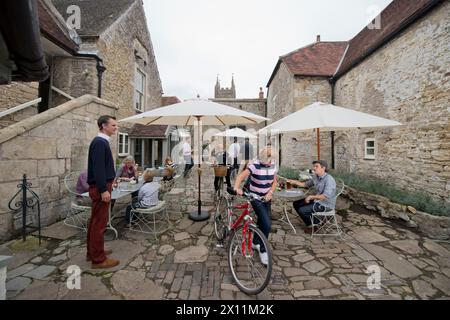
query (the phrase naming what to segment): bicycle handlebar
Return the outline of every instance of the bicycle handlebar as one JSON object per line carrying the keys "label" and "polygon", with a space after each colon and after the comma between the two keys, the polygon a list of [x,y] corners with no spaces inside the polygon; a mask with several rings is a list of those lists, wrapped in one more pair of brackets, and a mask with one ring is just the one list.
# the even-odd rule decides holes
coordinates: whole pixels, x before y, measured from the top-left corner
{"label": "bicycle handlebar", "polygon": [[[243,195],[241,195],[249,200],[258,200],[264,202],[266,202],[264,197],[262,197],[256,194],[251,192],[247,189],[243,189]],[[231,195],[237,196],[237,193],[233,188],[229,187],[227,187],[227,192]]]}

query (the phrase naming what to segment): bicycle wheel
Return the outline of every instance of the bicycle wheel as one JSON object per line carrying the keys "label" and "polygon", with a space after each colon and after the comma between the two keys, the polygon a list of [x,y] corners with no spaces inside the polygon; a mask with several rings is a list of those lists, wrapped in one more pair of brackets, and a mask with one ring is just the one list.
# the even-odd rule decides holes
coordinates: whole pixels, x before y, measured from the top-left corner
{"label": "bicycle wheel", "polygon": [[[238,288],[245,293],[254,295],[263,291],[270,281],[272,270],[272,253],[268,241],[262,232],[254,225],[249,225],[249,229],[245,236],[245,248],[248,249],[248,241],[253,241],[254,236],[258,235],[265,248],[268,255],[268,262],[267,266],[263,265],[260,260],[259,253],[255,250],[250,250],[253,252],[247,252],[244,255],[242,251],[243,236],[242,232],[243,226],[241,226],[232,232],[228,249],[228,261],[232,276]],[[249,232],[251,232],[251,238],[248,237]]]}
{"label": "bicycle wheel", "polygon": [[223,241],[226,235],[227,224],[226,207],[224,204],[226,199],[222,198],[218,198],[220,199],[216,202],[216,206],[214,216],[214,228],[216,237],[218,241]]}

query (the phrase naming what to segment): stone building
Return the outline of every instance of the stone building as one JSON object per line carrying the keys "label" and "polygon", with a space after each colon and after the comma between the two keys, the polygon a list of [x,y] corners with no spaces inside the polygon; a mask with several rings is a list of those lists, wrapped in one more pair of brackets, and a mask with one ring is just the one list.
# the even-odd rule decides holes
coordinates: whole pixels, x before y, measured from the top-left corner
{"label": "stone building", "polygon": [[[152,43],[146,20],[142,0],[102,0],[94,1],[52,0],[55,5],[66,20],[70,18],[69,7],[75,5],[80,8],[81,23],[78,32],[82,41],[80,47],[82,53],[95,54],[100,57],[105,68],[102,78],[96,76],[96,61],[64,58],[57,60],[58,65],[53,81],[58,84],[60,89],[75,97],[88,93],[94,94],[101,90],[101,97],[118,105],[117,119],[122,119],[161,106],[162,87]],[[141,138],[152,138],[160,135],[160,128],[152,126],[144,132],[148,135],[144,137],[129,134],[136,131],[131,124],[120,123],[118,139],[118,157],[122,158],[130,154],[141,157],[142,142]],[[162,143],[155,142],[156,149],[155,153],[160,154],[164,153]],[[152,157],[147,157],[149,163],[141,163],[145,166],[153,166],[154,162],[150,163]],[[147,146],[147,150],[154,148]]]}
{"label": "stone building", "polygon": [[[256,114],[261,116],[266,117],[266,100],[264,97],[264,93],[261,87],[257,98],[236,98],[236,87],[233,75],[230,88],[222,88],[218,77],[215,86],[215,92],[214,99],[211,99],[212,101],[229,106],[248,112]],[[252,125],[238,125],[238,124],[227,127],[229,128],[238,127],[244,130],[246,130],[256,135],[258,130],[262,128],[266,125],[264,122]],[[223,127],[221,128],[215,127],[214,129],[217,131],[223,131],[227,128]],[[257,145],[257,141],[251,141],[254,146],[256,151]],[[232,141],[228,141],[229,144]]]}
{"label": "stone building", "polygon": [[[347,43],[334,44],[335,49],[327,50],[327,54],[317,59],[312,52],[313,48],[327,43],[319,42],[299,50],[299,54],[290,60],[285,56],[280,59],[268,84],[268,117],[276,120],[314,101],[323,101],[402,122],[402,127],[380,130],[358,130],[335,133],[333,154],[330,147],[332,137],[326,133],[321,138],[325,149],[324,158],[341,170],[360,173],[382,178],[402,188],[430,195],[436,199],[450,202],[450,132],[448,103],[450,99],[450,46],[450,2],[434,0],[394,0],[378,17],[380,25],[370,24]],[[311,158],[305,155],[315,155],[315,148],[311,140],[308,146],[306,135],[298,135],[297,139],[304,147],[288,147],[281,163],[293,166],[308,167]],[[312,67],[312,74],[299,76],[291,70],[305,66]],[[325,66],[330,67],[323,74],[321,81],[315,76]],[[302,82],[298,89],[295,84]]]}
{"label": "stone building", "polygon": [[[329,79],[334,73],[347,46],[347,42],[322,42],[319,35],[316,42],[280,57],[278,62],[268,82],[267,111],[267,117],[274,122],[304,107],[317,101],[331,103],[332,89]],[[281,164],[292,167],[305,168],[309,166],[316,154],[316,141],[311,129],[311,133],[295,134],[279,134],[280,154]],[[330,158],[330,149],[326,133],[321,133],[321,150],[322,158],[326,159]]]}
{"label": "stone building", "polygon": [[[63,218],[68,211],[69,198],[63,179],[70,172],[86,169],[88,144],[98,131],[96,121],[101,114],[112,115],[119,119],[161,106],[162,87],[141,0],[91,1],[81,1],[37,0],[41,38],[49,71],[48,80],[37,83],[14,82],[0,88],[0,112],[38,98],[42,99],[37,107],[31,107],[0,118],[0,195],[5,199],[0,206],[0,239],[6,239],[17,233],[21,218],[8,208],[8,201],[17,191],[16,187],[23,174],[27,174],[35,192],[40,195],[43,226]],[[118,135],[111,140],[113,155],[118,159],[135,151],[134,140],[128,137],[133,125],[123,124]],[[76,30],[67,27],[66,22],[71,19],[74,5],[80,9],[81,27]],[[35,222],[35,207],[30,214],[31,221]],[[157,144],[156,153],[163,148],[162,144]],[[149,136],[139,137],[144,138],[152,137],[153,132],[148,132]]]}

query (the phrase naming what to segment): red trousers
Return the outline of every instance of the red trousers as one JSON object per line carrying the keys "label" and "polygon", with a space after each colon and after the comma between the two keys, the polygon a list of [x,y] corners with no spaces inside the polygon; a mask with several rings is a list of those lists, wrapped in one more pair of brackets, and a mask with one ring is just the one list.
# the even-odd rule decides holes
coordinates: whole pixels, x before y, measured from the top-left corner
{"label": "red trousers", "polygon": [[[92,201],[92,212],[87,234],[87,256],[91,258],[92,263],[98,264],[106,260],[106,256],[104,250],[104,232],[105,232],[109,217],[110,202],[107,203],[102,201],[101,195],[96,186],[90,186],[89,191],[89,195]],[[108,183],[107,188],[110,193],[112,192],[112,183]]]}

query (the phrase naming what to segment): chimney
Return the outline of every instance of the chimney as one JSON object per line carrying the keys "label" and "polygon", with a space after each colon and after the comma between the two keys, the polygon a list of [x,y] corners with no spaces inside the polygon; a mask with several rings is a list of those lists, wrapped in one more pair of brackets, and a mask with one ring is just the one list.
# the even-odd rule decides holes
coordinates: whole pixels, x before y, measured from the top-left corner
{"label": "chimney", "polygon": [[319,35],[317,35],[317,42],[320,42],[321,40],[321,36]]}
{"label": "chimney", "polygon": [[264,99],[264,93],[262,87],[260,87],[259,98],[260,99]]}

